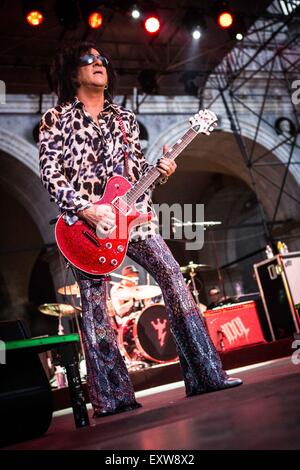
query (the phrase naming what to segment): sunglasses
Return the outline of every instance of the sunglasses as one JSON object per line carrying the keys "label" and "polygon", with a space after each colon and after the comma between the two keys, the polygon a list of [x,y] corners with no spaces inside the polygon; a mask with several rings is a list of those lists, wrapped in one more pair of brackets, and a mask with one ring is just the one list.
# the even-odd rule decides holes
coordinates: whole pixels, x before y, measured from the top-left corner
{"label": "sunglasses", "polygon": [[107,58],[99,54],[100,55],[96,55],[89,53],[80,56],[79,61],[79,65],[83,66],[92,64],[98,60],[100,60],[101,61],[103,66],[106,67],[107,67],[109,62]]}

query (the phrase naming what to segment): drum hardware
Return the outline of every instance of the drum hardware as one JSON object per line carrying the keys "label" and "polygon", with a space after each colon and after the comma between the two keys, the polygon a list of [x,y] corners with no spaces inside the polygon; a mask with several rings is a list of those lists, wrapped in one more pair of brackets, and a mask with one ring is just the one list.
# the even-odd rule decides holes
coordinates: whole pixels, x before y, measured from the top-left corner
{"label": "drum hardware", "polygon": [[67,296],[68,295],[76,295],[78,298],[80,295],[80,291],[79,287],[77,283],[73,283],[75,284],[64,286],[59,288],[58,291],[59,294]]}
{"label": "drum hardware", "polygon": [[55,316],[70,316],[81,311],[82,310],[78,307],[72,307],[74,306],[68,304],[52,303],[47,303],[39,306],[38,309],[41,313],[48,315]]}
{"label": "drum hardware", "polygon": [[184,274],[196,273],[201,271],[205,271],[212,270],[213,268],[212,266],[205,264],[197,264],[192,262],[194,261],[190,261],[188,265],[180,267],[180,271]]}
{"label": "drum hardware", "polygon": [[128,280],[132,282],[133,282],[133,278],[128,276],[126,276],[119,274],[115,273],[111,272],[113,273],[110,273],[110,276],[116,277],[121,279]]}
{"label": "drum hardware", "polygon": [[122,300],[130,300],[128,299],[141,300],[159,296],[163,294],[162,293],[161,290],[159,286],[151,285],[137,285],[139,286],[128,287],[124,286],[123,288],[113,294],[119,299]]}
{"label": "drum hardware", "polygon": [[[62,324],[62,317],[74,316],[78,332],[80,337],[80,341],[82,353],[84,358],[84,350],[82,338],[81,331],[79,323],[78,316],[82,311],[81,307],[74,306],[67,304],[61,304],[57,303],[47,304],[47,303],[39,306],[38,309],[41,313],[52,316],[58,316],[58,335],[64,335],[64,328]],[[58,389],[66,386],[66,378],[64,370],[58,365],[55,368],[55,378]]]}
{"label": "drum hardware", "polygon": [[216,245],[215,237],[213,232],[210,232],[210,236],[212,244],[213,250],[212,249],[214,256],[215,260],[215,264],[218,275],[219,285],[222,287],[223,295],[224,298],[227,298],[225,287],[225,282],[221,267],[220,266],[217,253],[218,253]]}
{"label": "drum hardware", "polygon": [[143,361],[133,360],[129,360],[125,358],[125,362],[128,369],[131,372],[139,371],[140,370],[151,367],[151,364]]}
{"label": "drum hardware", "polygon": [[200,304],[199,297],[199,292],[196,287],[195,279],[194,279],[197,274],[196,269],[201,265],[197,265],[192,262],[190,262],[189,265],[182,268],[180,268],[180,270],[185,269],[184,273],[185,272],[189,274],[191,283],[192,283],[192,292],[196,302],[197,306]]}
{"label": "drum hardware", "polygon": [[59,365],[55,366],[55,373],[54,375],[57,387],[58,388],[63,388],[67,386],[67,379],[66,374],[63,368]]}
{"label": "drum hardware", "polygon": [[87,373],[86,362],[85,358],[82,358],[79,363],[79,369],[80,375],[82,379],[86,379]]}
{"label": "drum hardware", "polygon": [[201,316],[206,310],[206,306],[199,301],[199,292],[197,289],[195,281],[195,277],[199,271],[203,271],[205,270],[212,269],[209,265],[201,264],[196,264],[192,261],[186,266],[184,266],[180,267],[181,272],[190,275],[190,279],[187,284],[188,287],[191,283],[192,285],[192,292],[200,313],[201,313]]}
{"label": "drum hardware", "polygon": [[62,323],[62,317],[72,316],[73,315],[77,313],[80,313],[81,309],[78,307],[73,307],[72,305],[66,304],[53,303],[49,304],[46,303],[39,306],[38,309],[41,313],[52,316],[57,316],[58,318],[58,335],[63,335],[64,333],[64,329]]}

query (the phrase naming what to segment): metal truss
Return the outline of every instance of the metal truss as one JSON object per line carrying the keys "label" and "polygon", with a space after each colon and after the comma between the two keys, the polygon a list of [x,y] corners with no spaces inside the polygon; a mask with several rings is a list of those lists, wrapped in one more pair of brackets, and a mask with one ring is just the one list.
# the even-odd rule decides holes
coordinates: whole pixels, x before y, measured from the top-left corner
{"label": "metal truss", "polygon": [[[300,78],[300,51],[299,47],[300,23],[299,1],[284,1],[277,0],[272,3],[265,15],[252,26],[243,41],[237,43],[236,47],[230,51],[220,65],[219,64],[207,80],[207,89],[215,91],[215,95],[204,104],[210,107],[219,101],[223,104],[242,157],[249,171],[250,179],[260,212],[266,242],[274,244],[272,229],[278,222],[277,217],[283,194],[289,197],[293,203],[300,204],[300,197],[289,192],[286,186],[287,176],[292,166],[299,165],[300,161],[295,160],[295,150],[299,148],[299,118],[296,105],[292,101],[293,90],[292,85],[293,81]],[[279,131],[279,142],[272,148],[258,155],[258,138],[262,130],[262,126],[269,126],[274,132],[274,123],[269,120],[270,109],[275,102],[292,109],[292,115],[284,116],[290,124],[288,131]],[[268,220],[257,190],[257,178],[263,178],[274,187],[278,189],[278,194],[271,220]],[[255,121],[255,134],[251,147],[247,146],[242,135],[241,122],[241,111],[250,115]],[[263,173],[263,168],[280,165],[284,167],[281,184]],[[271,154],[282,146],[289,145],[289,155],[285,162],[275,162],[270,161]],[[244,94],[248,92],[253,105],[248,104]]]}

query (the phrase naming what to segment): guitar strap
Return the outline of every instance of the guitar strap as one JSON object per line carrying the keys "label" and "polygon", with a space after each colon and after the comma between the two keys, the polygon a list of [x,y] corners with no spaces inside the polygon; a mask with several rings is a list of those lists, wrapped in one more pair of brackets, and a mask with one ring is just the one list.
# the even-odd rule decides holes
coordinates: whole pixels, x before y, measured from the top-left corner
{"label": "guitar strap", "polygon": [[124,175],[125,177],[129,177],[129,173],[128,154],[128,149],[127,151],[128,146],[128,142],[125,128],[124,123],[120,115],[118,115],[118,118],[122,132],[123,136],[123,139],[126,146],[126,148],[124,152]]}

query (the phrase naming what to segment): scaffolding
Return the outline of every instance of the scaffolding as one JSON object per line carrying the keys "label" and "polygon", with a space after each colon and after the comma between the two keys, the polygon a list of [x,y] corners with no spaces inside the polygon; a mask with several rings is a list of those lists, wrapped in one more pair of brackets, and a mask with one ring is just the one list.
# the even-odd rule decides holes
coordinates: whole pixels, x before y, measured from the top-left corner
{"label": "scaffolding", "polygon": [[[265,15],[253,24],[242,41],[239,41],[210,75],[206,83],[207,89],[214,90],[214,96],[205,102],[206,106],[210,107],[218,102],[223,104],[234,136],[245,164],[249,171],[251,185],[254,192],[259,210],[266,243],[274,244],[272,228],[279,223],[278,214],[283,194],[296,204],[300,204],[300,197],[290,193],[286,186],[287,177],[291,168],[299,165],[299,151],[297,160],[296,155],[299,148],[299,118],[297,104],[297,100],[292,99],[293,94],[300,83],[298,79],[300,75],[300,52],[298,43],[300,35],[300,1],[275,0],[268,9]],[[279,191],[275,202],[272,218],[268,220],[257,190],[257,178],[263,178]],[[271,148],[257,155],[258,137],[265,126],[271,127],[274,133],[274,124],[278,135],[278,142]],[[251,147],[247,146],[243,137],[241,121],[241,109],[250,115],[255,124],[255,133]],[[283,110],[288,109],[288,116],[280,116],[275,123],[271,121],[268,113],[269,105],[275,102],[280,102]],[[263,168],[276,165],[282,165],[284,169],[280,184],[262,172]],[[282,146],[288,146],[288,158],[284,161],[269,161],[269,157]],[[255,106],[251,106],[244,97],[247,89]],[[283,129],[283,124],[288,129]]]}

